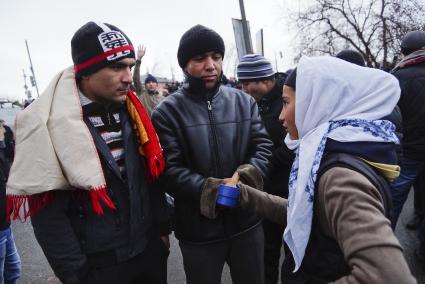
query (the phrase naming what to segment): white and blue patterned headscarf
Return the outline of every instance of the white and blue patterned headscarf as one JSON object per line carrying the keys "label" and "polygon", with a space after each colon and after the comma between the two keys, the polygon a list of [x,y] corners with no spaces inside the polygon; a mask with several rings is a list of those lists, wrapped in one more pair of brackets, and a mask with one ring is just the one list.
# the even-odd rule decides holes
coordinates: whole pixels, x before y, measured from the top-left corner
{"label": "white and blue patterned headscarf", "polygon": [[342,142],[390,142],[399,143],[395,133],[395,126],[388,121],[379,119],[391,113],[400,97],[400,90],[398,82],[395,77],[381,70],[358,66],[334,57],[302,57],[297,67],[296,93],[295,100],[295,122],[299,136],[299,140],[293,141],[287,134],[285,141],[289,148],[296,150],[296,157],[292,167],[289,182],[289,196],[288,201],[287,224],[284,234],[284,239],[291,251],[295,262],[295,272],[300,268],[310,236],[313,216],[314,189],[318,171],[325,147],[327,138]]}

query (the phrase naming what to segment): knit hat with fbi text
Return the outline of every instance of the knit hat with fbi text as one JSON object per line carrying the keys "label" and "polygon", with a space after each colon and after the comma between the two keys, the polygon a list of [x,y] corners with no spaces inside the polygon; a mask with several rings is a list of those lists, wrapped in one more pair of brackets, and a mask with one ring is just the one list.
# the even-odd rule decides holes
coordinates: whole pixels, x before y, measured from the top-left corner
{"label": "knit hat with fbi text", "polygon": [[125,58],[135,58],[135,54],[133,46],[129,38],[118,28],[110,24],[96,22],[88,22],[76,31],[71,41],[72,58],[74,63],[74,69],[77,74],[81,76],[90,75],[114,62],[119,61]]}

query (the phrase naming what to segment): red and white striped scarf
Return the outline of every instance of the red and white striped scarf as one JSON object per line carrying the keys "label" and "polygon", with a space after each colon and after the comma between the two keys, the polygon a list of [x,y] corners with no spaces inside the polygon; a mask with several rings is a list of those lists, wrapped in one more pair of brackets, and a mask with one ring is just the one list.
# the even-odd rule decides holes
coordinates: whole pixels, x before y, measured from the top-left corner
{"label": "red and white striped scarf", "polygon": [[425,62],[425,50],[421,49],[411,53],[402,59],[395,67],[391,72],[392,73],[399,69]]}

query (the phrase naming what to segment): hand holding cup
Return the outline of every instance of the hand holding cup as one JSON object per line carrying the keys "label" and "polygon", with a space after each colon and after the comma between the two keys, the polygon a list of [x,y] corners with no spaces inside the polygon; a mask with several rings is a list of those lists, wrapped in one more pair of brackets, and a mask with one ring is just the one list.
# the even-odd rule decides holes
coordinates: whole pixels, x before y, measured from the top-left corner
{"label": "hand holding cup", "polygon": [[228,178],[224,179],[224,184],[221,184],[218,188],[218,193],[217,204],[227,207],[236,207],[238,200],[240,191],[238,187],[237,188],[237,184],[239,180],[239,175],[236,171],[231,178]]}

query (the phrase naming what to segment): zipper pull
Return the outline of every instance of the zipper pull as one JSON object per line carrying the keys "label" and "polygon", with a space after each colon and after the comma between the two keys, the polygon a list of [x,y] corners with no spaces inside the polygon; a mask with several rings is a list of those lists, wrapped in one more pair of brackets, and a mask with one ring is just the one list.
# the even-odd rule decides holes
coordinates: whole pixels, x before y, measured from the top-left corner
{"label": "zipper pull", "polygon": [[108,122],[110,126],[111,124],[111,120],[109,111],[108,110],[108,114],[107,118],[108,116]]}
{"label": "zipper pull", "polygon": [[208,106],[208,110],[211,111],[212,109],[211,101],[208,100],[207,102]]}

